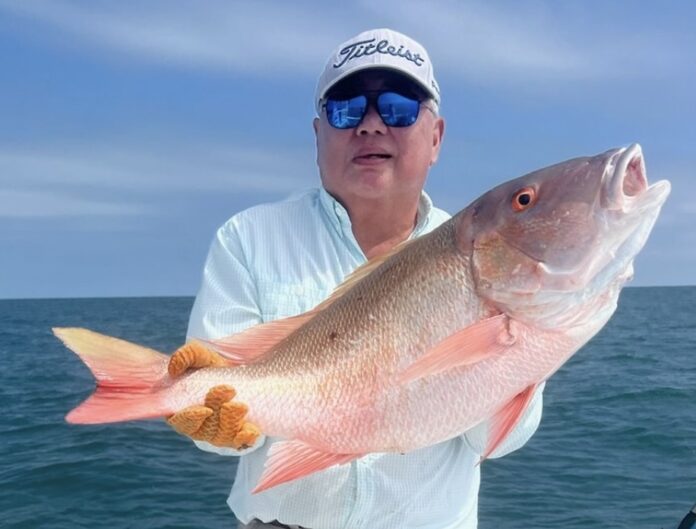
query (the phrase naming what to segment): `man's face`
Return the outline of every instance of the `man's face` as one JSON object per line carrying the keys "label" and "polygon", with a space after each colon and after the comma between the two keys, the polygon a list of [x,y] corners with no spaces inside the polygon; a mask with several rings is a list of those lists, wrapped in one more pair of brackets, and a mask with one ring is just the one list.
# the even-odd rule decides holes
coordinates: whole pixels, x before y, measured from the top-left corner
{"label": "man's face", "polygon": [[[444,121],[425,108],[425,103],[421,105],[417,121],[409,127],[389,127],[385,125],[373,105],[369,106],[367,113],[359,125],[352,129],[336,129],[328,123],[325,110],[314,122],[317,146],[317,160],[323,185],[329,192],[346,205],[357,199],[396,199],[417,196],[423,188],[430,166],[437,161],[444,130]],[[404,79],[378,71],[367,70],[352,77],[350,81],[351,90],[377,91],[404,88]]]}

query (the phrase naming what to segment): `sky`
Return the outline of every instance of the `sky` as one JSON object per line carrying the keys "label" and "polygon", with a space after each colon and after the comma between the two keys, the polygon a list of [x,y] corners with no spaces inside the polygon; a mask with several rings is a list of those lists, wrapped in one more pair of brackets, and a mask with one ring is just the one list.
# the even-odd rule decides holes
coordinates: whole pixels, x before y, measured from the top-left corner
{"label": "sky", "polygon": [[341,42],[368,28],[389,27],[410,35],[428,48],[442,92],[441,111],[447,125],[440,161],[431,171],[426,188],[436,204],[454,214],[494,185],[550,164],[638,142],[643,146],[649,180],[670,179],[673,191],[643,252],[637,257],[634,285],[696,285],[696,31],[696,4],[691,2],[605,1],[462,1],[252,2],[153,0],[146,2],[0,0],[0,298],[195,295],[207,250],[217,227],[238,211],[319,184],[312,123],[314,86],[330,52]]}

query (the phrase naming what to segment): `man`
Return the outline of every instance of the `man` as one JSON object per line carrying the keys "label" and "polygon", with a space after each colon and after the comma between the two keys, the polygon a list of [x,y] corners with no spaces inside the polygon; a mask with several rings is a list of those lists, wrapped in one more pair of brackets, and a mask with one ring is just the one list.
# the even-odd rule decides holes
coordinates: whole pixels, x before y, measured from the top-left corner
{"label": "man", "polygon": [[[317,117],[313,120],[322,188],[279,203],[259,206],[235,215],[218,231],[205,265],[203,282],[191,315],[188,333],[190,338],[220,338],[257,324],[305,312],[323,301],[348,274],[366,260],[384,254],[403,241],[430,232],[449,217],[433,205],[423,189],[429,168],[437,161],[444,132],[444,121],[439,115],[440,95],[427,51],[411,38],[386,28],[364,32],[340,45],[329,59],[318,83],[315,98]],[[220,404],[234,395],[230,387],[213,390],[206,403],[206,427],[190,427],[191,412],[185,410],[169,420],[176,429],[197,439],[198,447],[223,454],[242,455],[228,504],[245,527],[366,528],[476,528],[480,471],[477,463],[486,443],[486,423],[458,438],[406,454],[371,454],[349,465],[339,465],[252,496],[250,492],[260,477],[272,439],[264,439],[248,423],[243,431],[227,426],[244,414],[243,403]],[[540,391],[518,426],[494,456],[499,456],[523,445],[539,425],[542,401]],[[173,373],[219,361],[212,353],[185,346],[172,359]],[[240,451],[216,447],[199,439],[223,446],[254,445]],[[219,419],[224,413],[235,416],[235,420]]]}

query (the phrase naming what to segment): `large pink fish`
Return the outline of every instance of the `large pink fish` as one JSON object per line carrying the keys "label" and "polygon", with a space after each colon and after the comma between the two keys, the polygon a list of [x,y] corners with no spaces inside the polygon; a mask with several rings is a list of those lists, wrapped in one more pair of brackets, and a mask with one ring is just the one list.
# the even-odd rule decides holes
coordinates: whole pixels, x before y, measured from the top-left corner
{"label": "large pink fish", "polygon": [[484,420],[492,419],[487,456],[514,427],[538,384],[547,379],[607,322],[615,310],[621,288],[632,275],[632,261],[643,246],[671,187],[666,180],[648,186],[640,147],[636,145],[592,157],[572,159],[497,186],[434,231],[357,270],[327,301],[307,314],[262,325],[213,343],[213,347],[239,366],[200,369],[173,380],[167,374],[167,355],[82,329],[54,329],[57,336],[89,365],[98,380],[96,392],[66,417],[73,423],[99,423],[167,416],[190,405],[202,403],[209,388],[228,383],[237,390],[239,401],[249,404],[249,420],[258,425],[265,434],[286,439],[273,446],[257,491],[375,452],[405,452],[456,437]]}

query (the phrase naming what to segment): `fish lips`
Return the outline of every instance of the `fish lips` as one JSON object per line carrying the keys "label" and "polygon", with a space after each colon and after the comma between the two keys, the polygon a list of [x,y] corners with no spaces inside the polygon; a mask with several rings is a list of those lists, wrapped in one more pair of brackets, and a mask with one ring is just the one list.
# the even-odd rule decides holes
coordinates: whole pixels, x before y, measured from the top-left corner
{"label": "fish lips", "polygon": [[603,177],[601,198],[600,202],[603,207],[612,211],[620,210],[624,213],[636,211],[642,214],[646,210],[660,208],[669,195],[671,187],[669,182],[665,180],[659,181],[649,186],[641,146],[637,144],[633,144],[628,147],[608,152],[609,158]]}

